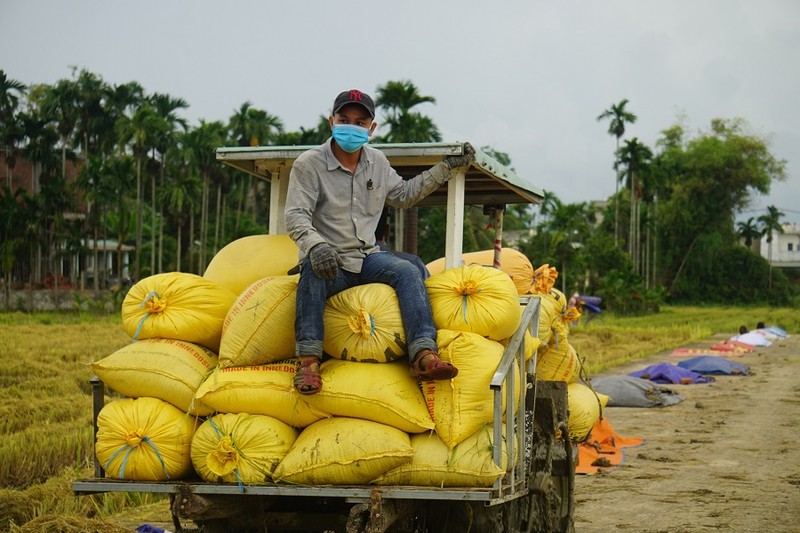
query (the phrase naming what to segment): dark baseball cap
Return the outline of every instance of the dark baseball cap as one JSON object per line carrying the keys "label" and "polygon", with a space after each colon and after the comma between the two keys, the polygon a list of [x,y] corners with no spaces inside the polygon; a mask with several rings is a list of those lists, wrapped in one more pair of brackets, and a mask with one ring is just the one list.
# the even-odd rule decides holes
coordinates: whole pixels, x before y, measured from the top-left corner
{"label": "dark baseball cap", "polygon": [[332,112],[334,114],[347,104],[357,104],[363,106],[374,120],[375,116],[375,107],[372,98],[367,94],[355,89],[341,92],[335,99]]}

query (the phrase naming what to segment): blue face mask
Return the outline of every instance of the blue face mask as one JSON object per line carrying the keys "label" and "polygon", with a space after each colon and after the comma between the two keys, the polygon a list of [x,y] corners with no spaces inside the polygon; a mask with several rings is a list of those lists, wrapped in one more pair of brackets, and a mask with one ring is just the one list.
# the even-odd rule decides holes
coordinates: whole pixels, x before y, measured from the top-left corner
{"label": "blue face mask", "polygon": [[368,142],[369,138],[369,129],[354,125],[348,124],[334,124],[332,132],[332,135],[337,144],[345,151],[349,153],[355,152]]}

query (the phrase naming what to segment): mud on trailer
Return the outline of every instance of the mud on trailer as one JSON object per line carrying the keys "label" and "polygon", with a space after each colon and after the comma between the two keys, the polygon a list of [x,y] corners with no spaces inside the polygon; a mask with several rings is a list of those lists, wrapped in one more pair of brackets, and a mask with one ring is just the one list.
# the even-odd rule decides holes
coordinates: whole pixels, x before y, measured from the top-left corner
{"label": "mud on trailer", "polygon": [[[573,531],[574,450],[569,438],[566,383],[535,379],[536,355],[526,362],[523,347],[525,330],[538,335],[539,299],[534,296],[521,296],[520,303],[524,308],[520,327],[512,337],[489,385],[493,393],[493,458],[496,465],[502,465],[502,444],[505,439],[507,456],[512,458],[505,472],[490,488],[464,488],[360,485],[356,486],[210,483],[197,479],[157,482],[105,479],[103,469],[96,459],[94,477],[73,482],[73,492],[80,494],[111,492],[162,493],[169,496],[174,529],[184,531],[183,520],[191,520],[203,532],[247,531],[368,532],[528,532]],[[503,214],[506,204],[539,203],[543,198],[543,192],[485,153],[477,149],[476,161],[422,201],[418,206],[447,206],[445,268],[461,265],[465,206],[482,206],[495,230],[496,266],[500,264]],[[286,234],[283,212],[292,162],[309,147],[221,147],[216,154],[217,160],[270,183],[269,234]],[[445,156],[462,153],[462,143],[372,144],[384,153],[401,176],[410,178],[441,161]],[[92,378],[95,432],[97,417],[105,402],[105,387],[98,378]],[[513,405],[517,386],[522,387],[518,410],[503,423],[503,404]],[[403,211],[398,212],[394,226],[396,241],[403,243]]]}

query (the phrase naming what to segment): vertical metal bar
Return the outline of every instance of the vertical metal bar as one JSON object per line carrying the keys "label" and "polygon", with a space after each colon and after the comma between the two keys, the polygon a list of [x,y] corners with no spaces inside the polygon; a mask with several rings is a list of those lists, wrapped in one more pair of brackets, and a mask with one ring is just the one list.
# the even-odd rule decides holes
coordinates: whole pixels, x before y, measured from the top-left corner
{"label": "vertical metal bar", "polygon": [[[502,440],[503,436],[502,431],[502,389],[495,389],[493,396],[494,403],[493,414],[493,458],[494,462],[498,467],[502,467]],[[500,476],[495,482],[493,487],[497,492],[498,497],[502,495],[502,484],[504,476]]]}
{"label": "vertical metal bar", "polygon": [[446,245],[445,268],[447,269],[461,266],[462,258],[465,187],[466,179],[465,175],[466,169],[461,167],[456,173],[448,182],[447,201]]}
{"label": "vertical metal bar", "polygon": [[92,447],[94,459],[94,472],[95,478],[104,478],[104,472],[102,466],[97,458],[96,447],[98,428],[98,416],[104,405],[104,385],[98,376],[93,376],[90,381],[92,392],[93,414],[93,438]]}

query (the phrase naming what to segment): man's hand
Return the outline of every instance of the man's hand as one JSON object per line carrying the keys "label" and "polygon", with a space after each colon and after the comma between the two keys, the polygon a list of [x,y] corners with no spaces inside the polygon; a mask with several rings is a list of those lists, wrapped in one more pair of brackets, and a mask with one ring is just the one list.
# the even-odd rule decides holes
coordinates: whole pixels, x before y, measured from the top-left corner
{"label": "man's hand", "polygon": [[475,151],[471,144],[468,142],[463,144],[463,154],[459,156],[446,156],[443,161],[450,170],[460,167],[468,165],[475,160]]}
{"label": "man's hand", "polygon": [[327,243],[319,243],[311,248],[309,255],[311,265],[314,272],[319,278],[331,280],[335,279],[337,275],[338,269],[343,263],[337,252]]}

